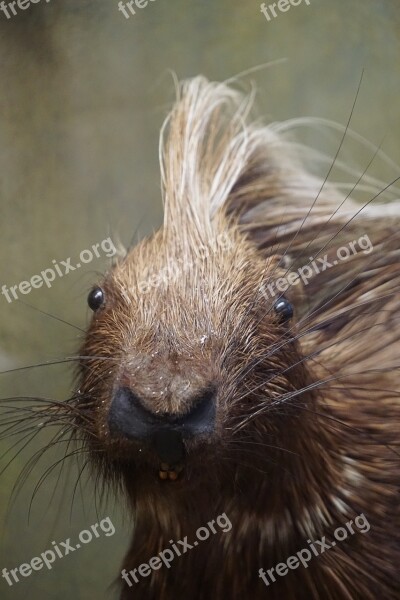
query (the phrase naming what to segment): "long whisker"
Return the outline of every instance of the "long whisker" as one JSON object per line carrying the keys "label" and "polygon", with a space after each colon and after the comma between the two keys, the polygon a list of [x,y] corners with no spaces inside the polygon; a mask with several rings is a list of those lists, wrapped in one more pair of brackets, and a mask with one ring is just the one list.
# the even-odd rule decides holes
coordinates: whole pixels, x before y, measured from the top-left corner
{"label": "long whisker", "polygon": [[92,355],[93,356],[84,356],[68,357],[61,359],[43,362],[32,365],[19,367],[11,369],[4,371],[0,371],[0,375],[4,374],[17,372],[33,368],[37,368],[45,366],[49,366],[62,364],[84,360],[88,360],[93,361],[94,359],[100,361],[109,361],[116,362],[119,360],[113,357],[96,356]]}
{"label": "long whisker", "polygon": [[355,108],[358,98],[364,74],[364,70],[363,68],[357,89],[355,97],[346,125],[344,132],[340,141],[340,143],[327,174],[310,208],[306,214],[302,222],[295,235],[292,239],[283,256],[287,256],[286,255],[290,249],[300,233],[307,219],[311,213],[322,192],[325,185],[333,169],[336,160],[341,150],[349,128],[351,120],[353,116]]}
{"label": "long whisker", "polygon": [[298,390],[284,394],[278,399],[268,404],[266,403],[260,411],[256,411],[248,417],[245,422],[241,423],[234,431],[238,431],[246,424],[252,420],[257,416],[267,410],[271,410],[276,405],[282,405],[292,399],[302,395],[306,392],[320,389],[325,385],[333,381],[338,381],[347,377],[360,376],[367,374],[389,372],[395,370],[400,369],[400,365],[394,367],[386,368],[387,367],[369,369],[359,372],[353,372],[341,375],[329,377],[310,384]]}
{"label": "long whisker", "polygon": [[55,320],[59,322],[75,329],[85,334],[85,330],[63,319],[48,312],[42,310],[20,299],[19,298],[19,303],[20,303],[28,307],[33,310],[37,311],[37,312]]}
{"label": "long whisker", "polygon": [[[329,224],[332,219],[333,218],[355,190],[373,163],[376,157],[380,151],[383,140],[376,149],[375,152],[364,170],[352,188],[336,208],[325,223],[320,227],[313,239],[309,241],[303,252],[305,253],[310,246],[318,237],[324,227]],[[358,213],[356,213],[353,217],[326,242],[317,252],[313,257],[314,258],[303,266],[309,266],[315,258],[318,258],[323,250],[327,248],[328,246],[352,220]],[[377,195],[376,195],[365,204],[361,210],[362,210],[387,189],[385,188]],[[299,258],[297,258],[290,267],[291,270],[295,265],[299,264]],[[289,271],[289,267],[283,276],[286,277]],[[389,185],[392,187],[393,183]]]}
{"label": "long whisker", "polygon": [[[286,346],[319,329],[322,329],[326,326],[334,323],[335,319],[338,319],[349,312],[363,306],[371,304],[383,299],[386,299],[395,295],[395,293],[391,293],[375,298],[371,298],[367,300],[353,305],[339,311],[337,315],[328,317],[320,322],[318,325],[311,325],[307,330],[301,330],[294,336],[290,335],[293,330],[298,327],[301,321],[287,330],[272,348],[269,348],[268,351],[242,372],[241,378],[237,381],[237,385],[246,377],[259,365],[267,359],[273,356],[277,352]],[[385,312],[383,308],[382,310],[377,312]],[[366,314],[370,314],[368,313],[361,313],[361,315]],[[373,314],[377,314],[376,310]]]}

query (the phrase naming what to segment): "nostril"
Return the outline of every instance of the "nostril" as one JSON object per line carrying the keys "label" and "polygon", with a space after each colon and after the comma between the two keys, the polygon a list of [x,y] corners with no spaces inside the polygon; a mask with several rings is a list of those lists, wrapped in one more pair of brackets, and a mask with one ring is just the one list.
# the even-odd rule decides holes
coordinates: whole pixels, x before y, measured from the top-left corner
{"label": "nostril", "polygon": [[122,434],[129,438],[137,438],[141,439],[147,437],[149,428],[151,427],[152,415],[143,408],[138,397],[128,388],[119,388],[115,394],[110,407],[108,418],[109,427],[111,435],[118,435]]}
{"label": "nostril", "polygon": [[[145,439],[153,438],[160,432],[176,432],[180,438],[209,433],[214,430],[216,413],[215,398],[215,389],[211,387],[207,388],[193,400],[191,409],[183,415],[177,415],[169,413],[161,414],[155,414],[144,408],[138,396],[128,388],[122,387],[117,390],[112,401],[108,417],[108,422],[111,435],[121,436],[121,434],[128,438]],[[161,446],[174,446],[175,442],[171,442],[172,436],[169,442],[165,442],[162,435],[160,441]]]}
{"label": "nostril", "polygon": [[209,433],[214,429],[216,412],[215,399],[215,389],[211,387],[203,391],[193,402],[192,408],[189,412],[179,419],[182,429],[190,435]]}

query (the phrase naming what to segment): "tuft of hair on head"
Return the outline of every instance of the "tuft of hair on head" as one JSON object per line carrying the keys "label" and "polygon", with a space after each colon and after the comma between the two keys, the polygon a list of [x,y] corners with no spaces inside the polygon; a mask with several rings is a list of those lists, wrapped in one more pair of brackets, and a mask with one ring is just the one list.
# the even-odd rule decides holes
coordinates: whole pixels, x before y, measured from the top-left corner
{"label": "tuft of hair on head", "polygon": [[[282,222],[282,204],[288,208],[287,221],[292,220],[294,214],[304,214],[304,201],[308,202],[317,195],[322,180],[305,171],[294,144],[275,132],[274,128],[249,119],[254,99],[254,92],[247,95],[223,83],[211,82],[201,76],[181,82],[177,88],[177,99],[161,130],[159,151],[164,212],[164,234],[184,235],[190,222],[199,232],[210,233],[213,221],[220,212],[239,214],[244,225],[255,217],[261,204],[274,199],[268,206],[270,227]],[[320,198],[321,204],[338,196],[333,187],[327,184]]]}

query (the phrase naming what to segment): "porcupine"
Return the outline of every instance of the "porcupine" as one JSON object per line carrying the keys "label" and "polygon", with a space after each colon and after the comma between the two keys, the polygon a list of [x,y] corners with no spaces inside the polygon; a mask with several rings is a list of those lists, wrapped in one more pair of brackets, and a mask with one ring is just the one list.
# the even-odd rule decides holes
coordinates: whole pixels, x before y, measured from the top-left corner
{"label": "porcupine", "polygon": [[[229,533],[213,535],[175,559],[169,568],[163,566],[129,586],[122,580],[121,599],[157,600],[300,599],[400,599],[399,457],[395,449],[400,428],[399,377],[399,203],[379,204],[372,202],[381,190],[371,193],[370,201],[361,204],[311,172],[277,125],[262,126],[249,120],[250,100],[232,86],[199,77],[183,82],[160,136],[160,160],[164,218],[163,227],[128,251],[93,288],[87,300],[94,313],[82,347],[76,422],[83,432],[97,473],[124,495],[135,522],[133,539],[122,566],[128,573],[180,538],[195,539],[195,531],[223,512],[233,525]],[[258,573],[296,554],[314,539],[332,539],[333,531],[361,513],[369,520],[370,531],[349,538],[266,586]],[[374,250],[354,252],[338,261],[338,250],[361,236],[369,236]],[[301,268],[308,277],[292,276]]]}

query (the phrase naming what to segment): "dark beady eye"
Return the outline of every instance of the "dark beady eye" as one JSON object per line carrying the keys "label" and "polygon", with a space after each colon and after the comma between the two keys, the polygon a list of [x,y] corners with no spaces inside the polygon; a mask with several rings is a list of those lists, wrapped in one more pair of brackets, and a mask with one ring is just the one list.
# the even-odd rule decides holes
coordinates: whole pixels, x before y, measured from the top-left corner
{"label": "dark beady eye", "polygon": [[87,299],[88,303],[89,306],[91,310],[95,311],[97,310],[104,304],[105,298],[103,290],[99,287],[94,287],[90,292]]}
{"label": "dark beady eye", "polygon": [[282,297],[278,299],[274,305],[274,309],[279,318],[281,323],[284,323],[290,320],[293,316],[293,306],[286,298]]}

